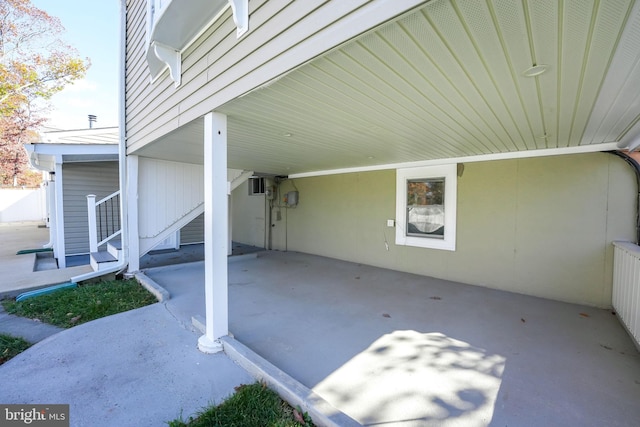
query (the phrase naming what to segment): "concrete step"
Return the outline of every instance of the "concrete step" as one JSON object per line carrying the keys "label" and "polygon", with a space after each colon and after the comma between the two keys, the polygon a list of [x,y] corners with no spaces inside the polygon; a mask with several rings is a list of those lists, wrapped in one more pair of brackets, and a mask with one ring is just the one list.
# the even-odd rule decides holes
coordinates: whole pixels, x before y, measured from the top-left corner
{"label": "concrete step", "polygon": [[118,259],[120,258],[120,254],[122,250],[122,245],[121,240],[117,239],[118,240],[115,239],[108,242],[107,243],[107,252],[111,254],[114,257]]}
{"label": "concrete step", "polygon": [[57,260],[53,256],[53,252],[43,252],[41,253],[35,253],[34,267],[33,271],[57,270],[58,268]]}
{"label": "concrete step", "polygon": [[90,263],[92,268],[96,271],[100,271],[108,268],[118,263],[118,259],[111,254],[107,251],[100,251],[98,252],[93,252],[89,255],[91,255],[91,259]]}

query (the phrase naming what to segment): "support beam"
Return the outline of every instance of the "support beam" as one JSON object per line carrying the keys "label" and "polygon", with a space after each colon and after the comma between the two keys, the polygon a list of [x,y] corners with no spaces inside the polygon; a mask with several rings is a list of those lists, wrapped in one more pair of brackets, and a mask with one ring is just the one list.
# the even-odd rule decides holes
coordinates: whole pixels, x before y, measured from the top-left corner
{"label": "support beam", "polygon": [[88,227],[89,243],[90,253],[94,253],[98,251],[97,221],[96,214],[96,195],[90,194],[86,196],[87,203],[88,219]]}
{"label": "support beam", "polygon": [[233,19],[235,24],[237,28],[237,38],[239,38],[245,34],[249,29],[249,21],[248,4],[248,0],[228,0],[232,8]]}
{"label": "support beam", "polygon": [[122,242],[123,245],[128,245],[128,273],[134,273],[140,271],[140,243],[138,223],[139,219],[138,208],[138,173],[139,157],[136,155],[126,155],[127,173],[127,189],[126,187],[128,205],[127,206],[128,236],[128,242]]}
{"label": "support beam", "polygon": [[227,115],[211,112],[204,116],[204,171],[205,257],[205,277],[206,333],[198,340],[198,348],[205,353],[215,353],[221,351],[222,346],[218,338],[228,335],[228,266],[227,262],[228,244],[228,193],[227,170]]}
{"label": "support beam", "polygon": [[48,217],[47,222],[48,220],[49,233],[50,239],[48,244],[43,247],[48,248],[52,248],[55,246],[57,237],[57,231],[56,198],[56,184],[51,175],[49,177],[49,181],[46,182],[47,200]]}
{"label": "support beam", "polygon": [[228,195],[228,230],[228,236],[227,257],[232,256],[232,245],[233,247],[232,238],[233,233],[232,212],[232,200],[231,195]]}
{"label": "support beam", "polygon": [[58,261],[58,267],[61,269],[66,268],[66,254],[64,232],[65,229],[64,224],[63,191],[63,168],[61,156],[57,156],[58,158],[55,165],[55,198],[56,220],[56,238],[54,244],[54,257],[56,257]]}

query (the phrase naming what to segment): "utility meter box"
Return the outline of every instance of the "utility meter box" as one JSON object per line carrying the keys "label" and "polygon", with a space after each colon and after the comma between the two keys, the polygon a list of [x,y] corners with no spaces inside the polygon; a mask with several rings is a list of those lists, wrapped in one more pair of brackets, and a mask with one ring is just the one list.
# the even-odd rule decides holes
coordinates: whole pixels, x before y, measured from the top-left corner
{"label": "utility meter box", "polygon": [[299,193],[298,191],[291,191],[286,194],[285,198],[285,202],[288,207],[293,207],[297,206]]}

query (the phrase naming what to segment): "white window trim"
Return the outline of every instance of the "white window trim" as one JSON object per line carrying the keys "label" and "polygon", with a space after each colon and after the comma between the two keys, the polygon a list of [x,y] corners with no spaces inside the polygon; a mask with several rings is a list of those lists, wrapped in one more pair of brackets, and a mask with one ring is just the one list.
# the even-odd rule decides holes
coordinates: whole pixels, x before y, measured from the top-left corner
{"label": "white window trim", "polygon": [[[456,220],[457,198],[457,164],[450,164],[427,167],[404,168],[396,170],[396,245],[402,245],[444,250],[455,251],[456,245]],[[442,178],[445,177],[445,225],[444,238],[431,238],[427,236],[413,236],[406,233],[407,226],[406,222],[407,202],[407,181],[414,179],[423,179]]]}

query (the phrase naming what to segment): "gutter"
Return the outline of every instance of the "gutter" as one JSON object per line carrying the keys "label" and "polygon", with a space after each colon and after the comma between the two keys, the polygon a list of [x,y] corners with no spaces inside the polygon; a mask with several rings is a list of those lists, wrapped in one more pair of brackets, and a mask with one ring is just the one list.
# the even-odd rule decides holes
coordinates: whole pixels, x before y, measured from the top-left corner
{"label": "gutter", "polygon": [[126,0],[120,0],[120,62],[119,66],[120,70],[119,85],[119,173],[120,195],[121,199],[120,208],[120,212],[122,228],[121,238],[122,244],[122,251],[121,258],[116,265],[103,270],[92,272],[70,278],[72,283],[77,283],[114,272],[118,273],[123,271],[128,267],[129,251],[129,231],[127,215],[128,209],[127,187],[126,146],[126,130],[125,121],[126,117],[125,92],[126,54]]}

